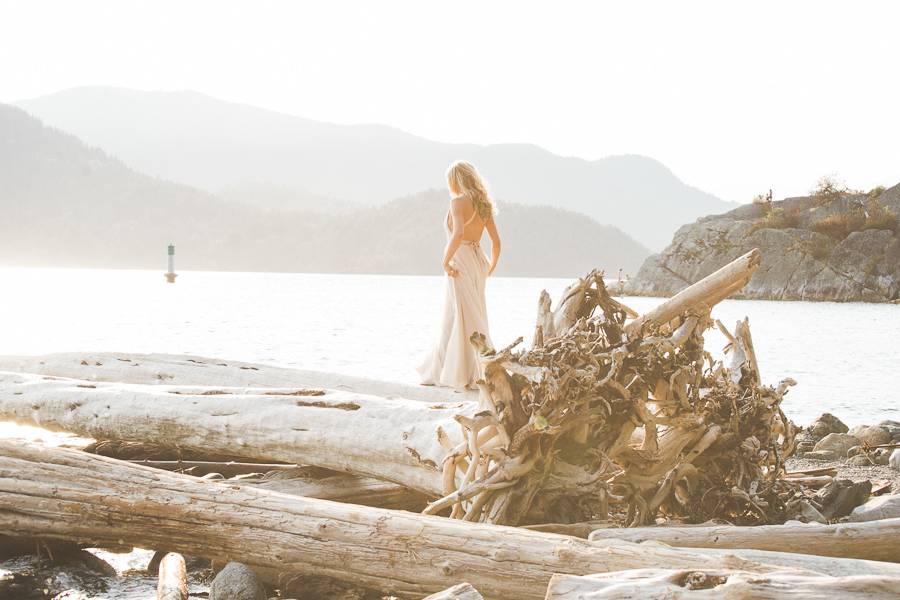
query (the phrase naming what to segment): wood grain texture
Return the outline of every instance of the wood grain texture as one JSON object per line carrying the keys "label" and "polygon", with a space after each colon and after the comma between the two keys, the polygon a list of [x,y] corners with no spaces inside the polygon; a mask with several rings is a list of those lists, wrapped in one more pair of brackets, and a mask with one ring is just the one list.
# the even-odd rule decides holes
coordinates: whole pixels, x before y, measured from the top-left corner
{"label": "wood grain texture", "polygon": [[548,586],[546,600],[675,600],[686,599],[709,600],[820,600],[832,598],[844,600],[868,600],[896,598],[900,585],[900,577],[852,576],[836,577],[791,571],[762,574],[739,571],[700,569],[692,571],[657,569],[642,569],[585,576],[555,575]]}
{"label": "wood grain texture", "polygon": [[598,529],[590,534],[591,541],[615,539],[637,542],[652,540],[679,547],[753,549],[894,562],[900,562],[900,518],[858,523],[841,523],[830,525],[811,523],[790,522],[782,525],[740,527],[724,525],[680,527],[648,527],[624,529]]}
{"label": "wood grain texture", "polygon": [[619,542],[604,545],[559,535],[286,495],[246,486],[207,481],[67,449],[45,447],[29,442],[0,441],[0,528],[14,536],[34,535],[97,544],[130,544],[223,561],[236,560],[249,566],[337,578],[350,584],[419,597],[440,591],[465,579],[488,598],[542,599],[553,573],[584,574],[668,565],[674,568],[714,568],[764,572],[787,566],[826,572],[900,576],[900,564],[759,552],[764,561],[742,559],[737,551],[724,555],[665,546]]}

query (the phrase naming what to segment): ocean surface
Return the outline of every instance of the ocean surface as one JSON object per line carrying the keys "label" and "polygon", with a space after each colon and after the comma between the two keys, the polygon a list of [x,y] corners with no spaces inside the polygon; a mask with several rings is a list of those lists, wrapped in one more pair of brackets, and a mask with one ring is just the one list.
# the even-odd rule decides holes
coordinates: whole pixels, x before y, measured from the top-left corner
{"label": "ocean surface", "polygon": [[[162,271],[0,268],[0,354],[26,355],[70,351],[100,351],[181,353],[343,373],[395,381],[417,383],[414,369],[433,342],[443,300],[444,282],[442,277],[410,276],[197,272],[182,272],[174,285],[165,283]],[[900,417],[900,305],[726,300],[713,313],[731,328],[737,320],[748,315],[764,382],[774,384],[788,376],[799,382],[786,397],[783,408],[796,423],[805,424],[824,411],[834,413],[851,426]],[[546,288],[556,301],[569,279],[491,278],[487,288],[492,340],[500,348],[520,336],[531,341],[539,292]],[[629,297],[621,299],[640,313],[654,307],[661,299]],[[706,346],[718,357],[725,342],[719,331],[709,331]]]}

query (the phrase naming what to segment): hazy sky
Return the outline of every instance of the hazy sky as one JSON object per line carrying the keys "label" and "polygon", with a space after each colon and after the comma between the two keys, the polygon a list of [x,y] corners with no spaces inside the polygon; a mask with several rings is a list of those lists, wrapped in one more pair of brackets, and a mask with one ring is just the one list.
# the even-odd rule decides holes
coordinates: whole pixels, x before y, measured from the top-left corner
{"label": "hazy sky", "polygon": [[806,192],[820,175],[834,173],[856,188],[900,182],[900,2],[826,1],[501,2],[359,1],[86,1],[0,0],[0,102],[14,101],[80,85],[110,85],[151,90],[191,90],[306,117],[342,123],[378,122],[437,140],[483,143],[532,142],[557,153],[593,159],[612,154],[639,153],[659,159],[686,182],[731,200],[745,201],[771,185],[778,197]]}

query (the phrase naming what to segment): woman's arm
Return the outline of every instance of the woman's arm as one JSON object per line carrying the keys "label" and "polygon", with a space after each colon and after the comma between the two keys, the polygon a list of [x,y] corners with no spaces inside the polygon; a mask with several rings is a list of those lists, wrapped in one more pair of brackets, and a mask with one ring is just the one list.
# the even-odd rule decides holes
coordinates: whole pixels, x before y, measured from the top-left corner
{"label": "woman's arm", "polygon": [[455,198],[451,200],[451,216],[452,226],[451,235],[445,248],[443,260],[443,267],[448,276],[454,277],[459,273],[450,264],[451,260],[460,246],[464,231],[464,226],[463,209],[465,200],[462,198]]}
{"label": "woman's arm", "polygon": [[501,240],[493,215],[485,225],[492,243],[492,254],[489,274],[492,274],[498,263],[501,251]]}

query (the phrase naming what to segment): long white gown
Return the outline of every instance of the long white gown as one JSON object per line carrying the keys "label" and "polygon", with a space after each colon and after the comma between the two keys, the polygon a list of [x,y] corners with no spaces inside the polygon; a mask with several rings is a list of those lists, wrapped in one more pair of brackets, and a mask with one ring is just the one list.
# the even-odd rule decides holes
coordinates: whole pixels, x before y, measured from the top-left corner
{"label": "long white gown", "polygon": [[485,286],[490,266],[489,261],[478,242],[464,240],[449,263],[459,272],[456,277],[446,276],[446,291],[442,321],[437,341],[433,349],[418,369],[423,384],[445,386],[460,389],[472,386],[482,375],[475,350],[469,339],[475,331],[484,334],[491,347],[485,296]]}

